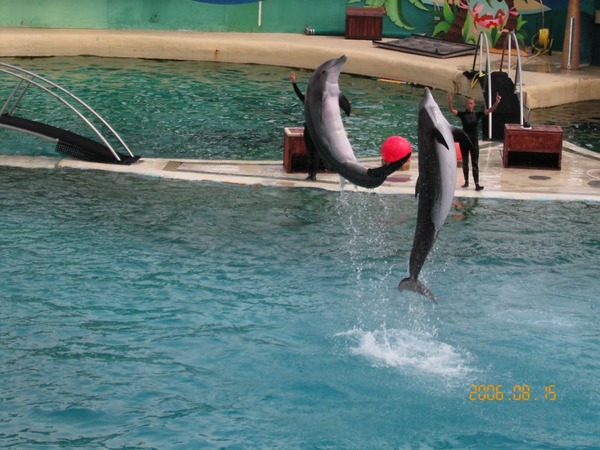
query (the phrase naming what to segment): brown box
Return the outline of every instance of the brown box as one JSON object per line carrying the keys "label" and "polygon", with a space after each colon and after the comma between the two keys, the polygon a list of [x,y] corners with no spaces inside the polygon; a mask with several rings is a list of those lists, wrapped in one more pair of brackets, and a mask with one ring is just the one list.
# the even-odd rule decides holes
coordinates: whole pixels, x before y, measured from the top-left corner
{"label": "brown box", "polygon": [[307,155],[303,135],[305,130],[301,127],[286,127],[284,130],[284,147],[283,164],[287,174],[296,171],[307,171]]}
{"label": "brown box", "polygon": [[346,9],[346,16],[345,39],[352,39],[377,40],[382,40],[383,14],[381,9],[372,7],[360,8],[352,7]]}
{"label": "brown box", "polygon": [[534,125],[529,128],[524,128],[519,124],[505,124],[504,135],[504,142],[502,158],[503,167],[514,168],[561,169],[563,132],[562,128],[558,126],[542,125]]}
{"label": "brown box", "polygon": [[[287,173],[298,172],[303,172],[308,173],[308,155],[304,140],[304,127],[288,127],[284,129],[284,147],[283,162],[284,168]],[[326,163],[322,160],[319,161],[317,172],[333,172],[333,169]]]}

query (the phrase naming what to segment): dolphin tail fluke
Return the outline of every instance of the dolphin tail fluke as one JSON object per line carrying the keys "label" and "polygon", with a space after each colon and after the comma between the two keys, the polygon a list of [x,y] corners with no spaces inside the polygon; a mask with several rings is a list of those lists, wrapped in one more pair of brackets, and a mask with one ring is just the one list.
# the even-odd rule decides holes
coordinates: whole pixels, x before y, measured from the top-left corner
{"label": "dolphin tail fluke", "polygon": [[408,277],[399,282],[398,288],[400,291],[409,290],[416,293],[423,295],[428,298],[436,304],[438,303],[436,297],[428,287],[424,284],[418,280]]}
{"label": "dolphin tail fluke", "polygon": [[368,176],[372,178],[381,178],[385,179],[394,172],[398,170],[408,161],[411,156],[411,153],[409,153],[396,162],[385,164],[380,167],[367,169]]}

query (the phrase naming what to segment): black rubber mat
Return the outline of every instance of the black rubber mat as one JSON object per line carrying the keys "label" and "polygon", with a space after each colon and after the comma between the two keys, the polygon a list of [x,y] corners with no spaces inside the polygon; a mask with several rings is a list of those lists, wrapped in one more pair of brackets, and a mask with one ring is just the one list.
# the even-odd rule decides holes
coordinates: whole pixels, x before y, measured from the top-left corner
{"label": "black rubber mat", "polygon": [[451,42],[424,36],[415,36],[395,40],[385,41],[373,41],[373,44],[379,47],[392,50],[421,55],[438,58],[448,58],[467,55],[475,53],[477,49],[476,45]]}

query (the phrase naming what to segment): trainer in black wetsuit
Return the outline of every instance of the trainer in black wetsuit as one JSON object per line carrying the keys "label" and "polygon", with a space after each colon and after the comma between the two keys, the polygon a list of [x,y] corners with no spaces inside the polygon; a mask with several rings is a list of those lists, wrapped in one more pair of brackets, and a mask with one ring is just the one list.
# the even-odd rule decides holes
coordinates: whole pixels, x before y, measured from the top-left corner
{"label": "trainer in black wetsuit", "polygon": [[478,129],[479,121],[486,115],[493,112],[497,107],[502,97],[497,93],[495,102],[491,107],[482,111],[475,111],[475,101],[472,97],[467,98],[465,111],[459,112],[453,106],[453,99],[452,94],[448,94],[447,97],[449,108],[452,114],[457,115],[461,120],[463,129],[471,141],[471,146],[460,145],[462,157],[462,165],[465,182],[463,188],[469,187],[469,152],[471,155],[473,176],[476,190],[482,190],[484,187],[479,184],[479,146]]}
{"label": "trainer in black wetsuit", "polygon": [[[310,135],[305,123],[303,136],[308,158],[308,175],[307,180],[316,180],[316,174],[320,164],[320,160],[318,152]],[[300,100],[304,103],[305,96],[298,87],[297,85],[295,72],[291,71],[289,76],[296,94]]]}

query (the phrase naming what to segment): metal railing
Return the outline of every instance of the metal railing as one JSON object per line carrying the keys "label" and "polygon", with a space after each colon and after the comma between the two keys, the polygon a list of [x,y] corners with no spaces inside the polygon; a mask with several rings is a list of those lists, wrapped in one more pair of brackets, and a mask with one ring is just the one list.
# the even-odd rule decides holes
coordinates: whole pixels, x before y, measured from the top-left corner
{"label": "metal railing", "polygon": [[515,72],[514,79],[516,85],[518,82],[519,98],[520,125],[523,126],[524,122],[523,113],[524,106],[523,101],[523,92],[522,71],[520,50],[515,31],[511,31],[508,35],[505,41],[502,55],[500,63],[500,69],[502,72],[505,52],[508,48],[508,54],[507,71],[510,76],[509,72],[512,66],[511,60],[512,56],[512,44],[514,41],[515,50],[517,61],[516,65],[514,67]]}
{"label": "metal railing", "polygon": [[[108,141],[108,140],[98,129],[89,118],[84,115],[85,112],[99,120],[128,153],[132,158],[134,156],[119,134],[93,109],[82,100],[69,91],[55,83],[35,73],[13,65],[0,62],[0,72],[14,77],[19,80],[0,110],[0,116],[4,114],[12,115],[28,90],[30,86],[34,86],[45,92],[66,106],[78,116],[94,133],[98,137],[111,153],[117,161],[122,162],[118,153]],[[79,105],[79,110],[75,105]]]}
{"label": "metal railing", "polygon": [[[491,88],[491,75],[490,52],[489,40],[486,33],[482,32],[478,36],[477,49],[473,63],[473,71],[477,62],[477,58],[479,55],[479,74],[484,74],[487,78],[487,86]],[[491,138],[492,134],[492,113],[490,113],[488,123],[488,137]],[[492,106],[491,93],[491,89],[488,87],[488,105]],[[483,57],[484,45],[485,47],[485,70],[483,70]]]}
{"label": "metal railing", "polygon": [[[511,31],[507,36],[504,45],[503,52],[501,57],[499,71],[502,72],[504,65],[504,55],[508,49],[507,72],[510,78],[510,70],[512,67],[512,46],[514,43],[517,62],[514,68],[515,70],[514,79],[515,85],[518,85],[519,97],[519,104],[520,124],[522,127],[524,123],[523,110],[524,112],[523,91],[522,72],[520,51],[518,42],[515,31]],[[479,57],[479,74],[485,74],[488,88],[487,90],[488,96],[487,103],[489,108],[493,103],[492,101],[491,76],[490,49],[488,37],[483,31],[479,36],[477,45],[478,49],[475,55],[473,65],[473,71],[475,68],[478,55]],[[490,113],[488,124],[488,136],[492,136],[492,113]],[[483,56],[485,46],[485,69],[483,69]]]}

